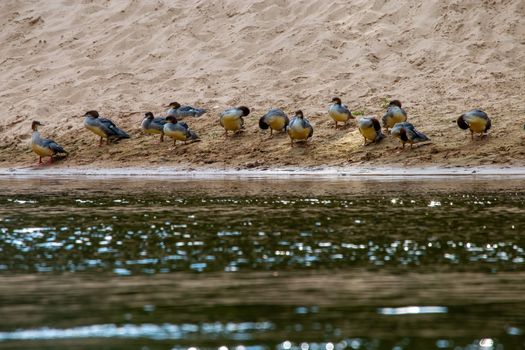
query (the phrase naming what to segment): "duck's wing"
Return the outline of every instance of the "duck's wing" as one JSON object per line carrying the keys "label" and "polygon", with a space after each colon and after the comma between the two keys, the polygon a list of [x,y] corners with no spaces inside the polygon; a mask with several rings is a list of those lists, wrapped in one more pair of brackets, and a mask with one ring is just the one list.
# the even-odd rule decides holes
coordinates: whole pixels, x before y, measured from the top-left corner
{"label": "duck's wing", "polygon": [[415,129],[413,125],[409,123],[404,123],[407,124],[404,128],[406,131],[408,138],[414,142],[421,142],[430,140],[425,134]]}
{"label": "duck's wing", "polygon": [[59,144],[54,141],[50,139],[44,139],[43,138],[42,143],[43,146],[52,150],[56,153],[67,153],[65,154],[69,153],[63,149]]}
{"label": "duck's wing", "polygon": [[342,107],[343,113],[347,114],[349,117],[353,119],[354,117],[351,112],[351,111],[348,107],[347,105],[342,104],[341,107]]}
{"label": "duck's wing", "polygon": [[104,118],[98,118],[100,125],[101,129],[110,137],[125,138],[129,138],[129,135],[121,129],[116,126],[111,120]]}
{"label": "duck's wing", "polygon": [[191,106],[183,106],[177,109],[177,114],[180,116],[188,116],[199,117],[207,112],[207,110],[205,109],[195,108]]}
{"label": "duck's wing", "polygon": [[243,115],[243,114],[242,110],[235,108],[231,108],[222,112],[221,115],[222,116],[235,117],[233,116],[242,117]]}
{"label": "duck's wing", "polygon": [[309,129],[309,133],[308,138],[310,138],[313,134],[313,128],[310,123],[306,118],[303,118],[302,121],[302,127],[306,129]]}
{"label": "duck's wing", "polygon": [[166,117],[158,117],[153,119],[153,122],[157,124],[162,125],[166,124],[167,122],[165,118]]}

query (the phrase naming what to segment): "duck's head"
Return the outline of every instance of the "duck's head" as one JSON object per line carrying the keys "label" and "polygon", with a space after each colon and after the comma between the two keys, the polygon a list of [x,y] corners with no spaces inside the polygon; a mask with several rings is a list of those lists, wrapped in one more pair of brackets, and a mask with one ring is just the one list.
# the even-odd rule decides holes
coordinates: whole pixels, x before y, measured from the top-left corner
{"label": "duck's head", "polygon": [[86,112],[84,115],[84,117],[88,117],[97,118],[99,117],[99,113],[95,110],[93,110]]}
{"label": "duck's head", "polygon": [[340,98],[338,97],[333,97],[332,100],[333,103],[340,105],[342,103]]}
{"label": "duck's head", "polygon": [[295,116],[300,118],[303,119],[304,117],[304,115],[302,111],[301,110],[297,110],[295,113]]}
{"label": "duck's head", "polygon": [[169,115],[171,116],[168,116],[164,119],[169,123],[175,123],[173,124],[177,123],[177,121],[176,117]]}
{"label": "duck's head", "polygon": [[38,126],[43,126],[43,124],[38,121],[33,121],[32,124],[32,130],[35,131],[38,129]]}
{"label": "duck's head", "polygon": [[153,116],[152,112],[148,112],[146,113],[145,114],[145,115],[144,119],[153,120],[154,118],[154,114]]}
{"label": "duck's head", "polygon": [[240,106],[237,108],[243,112],[243,116],[246,116],[250,114],[250,109],[248,107],[244,106]]}
{"label": "duck's head", "polygon": [[401,106],[402,106],[400,101],[398,100],[392,100],[391,102],[390,100],[389,106],[396,106],[401,108]]}
{"label": "duck's head", "polygon": [[464,115],[461,115],[457,120],[457,124],[462,130],[466,130],[469,129],[469,125],[465,122],[464,117]]}
{"label": "duck's head", "polygon": [[177,109],[181,107],[181,106],[178,102],[174,101],[175,102],[168,103],[170,104],[166,107],[170,108]]}

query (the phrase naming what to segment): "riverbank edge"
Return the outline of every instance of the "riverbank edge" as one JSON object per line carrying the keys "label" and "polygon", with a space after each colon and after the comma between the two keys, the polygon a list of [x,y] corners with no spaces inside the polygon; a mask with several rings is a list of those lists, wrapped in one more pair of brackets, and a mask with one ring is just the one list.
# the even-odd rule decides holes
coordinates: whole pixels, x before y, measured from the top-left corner
{"label": "riverbank edge", "polygon": [[48,178],[88,177],[99,178],[184,178],[207,179],[242,178],[274,178],[278,179],[287,178],[334,179],[385,178],[411,178],[415,179],[424,178],[476,177],[525,178],[525,167],[480,166],[472,167],[450,167],[442,166],[420,167],[390,167],[386,166],[358,167],[319,167],[305,168],[293,167],[253,169],[218,168],[159,167],[111,167],[105,168],[83,167],[58,168],[45,167],[22,167],[0,168],[0,177],[33,178],[37,177]]}

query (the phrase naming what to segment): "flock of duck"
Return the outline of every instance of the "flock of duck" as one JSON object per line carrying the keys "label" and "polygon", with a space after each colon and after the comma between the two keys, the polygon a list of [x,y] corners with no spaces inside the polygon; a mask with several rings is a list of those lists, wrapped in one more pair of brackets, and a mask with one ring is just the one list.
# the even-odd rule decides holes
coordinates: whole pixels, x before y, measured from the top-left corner
{"label": "flock of duck", "polygon": [[[176,102],[168,104],[168,109],[165,117],[156,117],[150,112],[146,112],[140,128],[146,133],[160,135],[160,142],[164,142],[164,135],[172,138],[175,146],[177,141],[187,142],[199,140],[199,136],[189,128],[188,123],[179,120],[186,117],[199,117],[206,113],[205,109],[183,106]],[[306,142],[314,134],[312,126],[301,110],[296,111],[290,121],[286,113],[280,109],[271,109],[259,119],[259,127],[265,130],[270,129],[270,135],[275,131],[286,132],[290,138],[292,148],[297,140]],[[413,124],[407,122],[407,115],[399,100],[391,100],[382,118],[382,125],[385,129],[386,133],[399,139],[404,149],[406,143],[412,144],[431,140],[426,135],[416,129]],[[100,137],[99,145],[117,142],[130,136],[109,119],[101,117],[97,111],[92,110],[85,113],[84,118],[84,126],[93,133]],[[49,157],[52,164],[54,155],[68,153],[59,144],[52,140],[41,137],[37,127],[43,125],[37,121],[33,121],[31,145],[33,152],[39,156],[39,163],[42,163],[42,157]],[[475,132],[482,136],[491,128],[491,121],[487,114],[481,110],[475,109],[461,115],[457,120],[457,124],[461,129],[470,130],[472,140]],[[244,105],[239,107],[227,109],[219,114],[219,123],[224,129],[226,138],[230,132],[237,133],[244,128],[244,118],[250,114],[250,109]],[[364,145],[380,142],[385,137],[380,122],[374,117],[361,117],[357,123],[358,129],[364,139]],[[339,128],[339,123],[347,124],[351,119],[355,119],[348,107],[342,103],[340,98],[334,97],[328,109],[328,114],[335,123],[335,128]]]}

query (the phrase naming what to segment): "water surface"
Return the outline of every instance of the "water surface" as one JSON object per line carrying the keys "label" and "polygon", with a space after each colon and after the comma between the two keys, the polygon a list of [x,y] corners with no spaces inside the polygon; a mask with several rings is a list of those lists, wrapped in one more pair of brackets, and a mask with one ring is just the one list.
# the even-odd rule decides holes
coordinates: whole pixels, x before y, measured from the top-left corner
{"label": "water surface", "polygon": [[0,348],[167,349],[296,349],[518,349],[524,347],[525,313],[524,251],[525,197],[522,180],[460,178],[452,179],[391,181],[387,180],[226,180],[214,181],[179,179],[170,181],[135,179],[25,179],[3,178],[0,182],[0,315]]}

